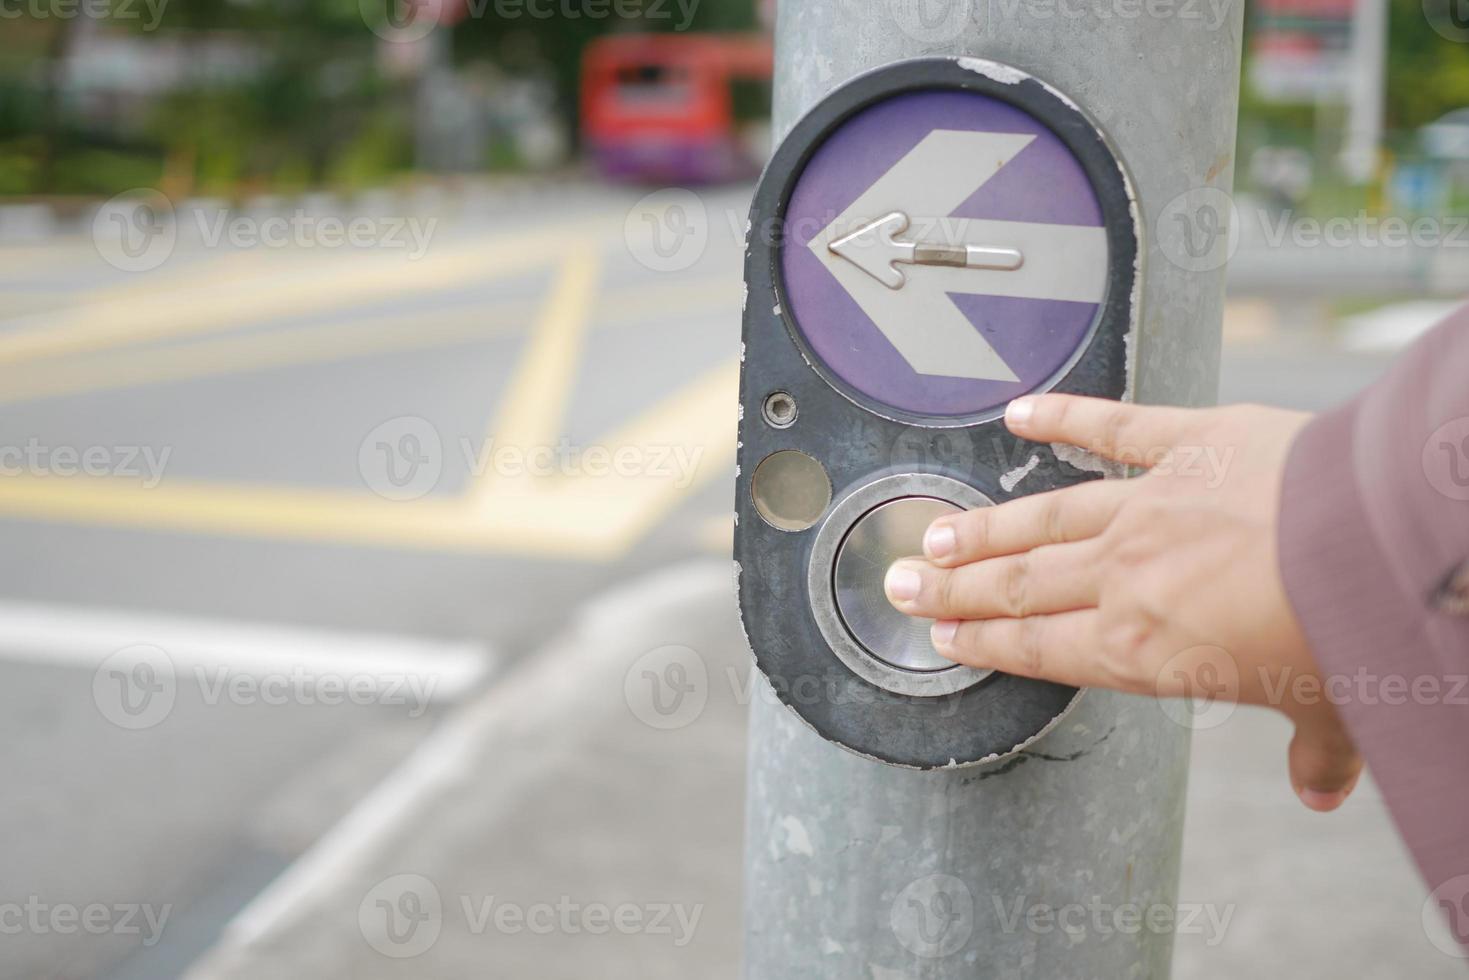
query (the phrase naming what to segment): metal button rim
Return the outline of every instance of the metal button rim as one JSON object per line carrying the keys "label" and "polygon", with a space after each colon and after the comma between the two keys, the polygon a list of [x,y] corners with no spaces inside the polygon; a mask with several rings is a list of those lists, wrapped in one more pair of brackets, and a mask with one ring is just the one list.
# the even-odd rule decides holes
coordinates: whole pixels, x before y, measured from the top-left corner
{"label": "metal button rim", "polygon": [[807,587],[812,614],[824,639],[843,664],[863,679],[891,693],[921,697],[937,697],[962,691],[989,677],[994,672],[958,665],[945,669],[920,671],[895,667],[877,658],[850,634],[837,608],[834,585],[835,559],[841,544],[860,518],[875,507],[903,497],[931,497],[968,509],[994,505],[992,500],[974,488],[952,478],[936,474],[908,473],[885,476],[856,489],[831,508],[816,534],[808,566]]}
{"label": "metal button rim", "polygon": [[[885,512],[911,504],[927,505],[931,515],[962,513],[962,508],[953,502],[930,495],[908,495],[880,503],[859,515],[839,543],[833,562],[834,601],[843,624],[856,641],[871,655],[893,667],[916,672],[928,673],[953,668],[954,663],[939,656],[927,642],[927,627],[921,628],[922,643],[928,649],[920,651],[930,663],[926,666],[902,662],[903,658],[885,654],[877,637],[864,634],[862,627],[879,627],[855,596],[843,596],[843,574],[849,555],[855,553],[854,539],[868,523],[878,519]],[[901,622],[904,629],[919,635],[918,621],[902,615],[883,596],[874,600],[882,605],[876,612],[880,617],[890,617],[893,623]],[[883,554],[878,562],[885,565],[898,558],[918,554],[918,547],[900,553]],[[880,582],[866,581],[862,589],[880,588]],[[862,577],[866,578],[873,573],[871,567],[862,569]]]}

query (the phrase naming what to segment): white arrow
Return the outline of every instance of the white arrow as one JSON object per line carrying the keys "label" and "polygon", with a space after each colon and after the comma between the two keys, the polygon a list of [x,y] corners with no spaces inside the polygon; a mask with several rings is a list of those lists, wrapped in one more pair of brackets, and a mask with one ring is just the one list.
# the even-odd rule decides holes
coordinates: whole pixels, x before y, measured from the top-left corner
{"label": "white arrow", "polygon": [[[1036,138],[1025,134],[932,130],[807,245],[918,374],[982,380],[1019,381],[1015,373],[948,297],[950,293],[1100,302],[1105,292],[1108,263],[1104,228],[946,217]],[[908,241],[895,238],[912,225]],[[892,262],[908,262],[900,272]]]}
{"label": "white arrow", "polygon": [[1025,259],[1017,249],[967,245],[932,244],[898,239],[897,235],[907,230],[911,220],[903,212],[893,212],[828,245],[830,251],[850,261],[891,289],[901,289],[907,281],[904,273],[896,267],[898,263],[1009,270],[1019,269]]}

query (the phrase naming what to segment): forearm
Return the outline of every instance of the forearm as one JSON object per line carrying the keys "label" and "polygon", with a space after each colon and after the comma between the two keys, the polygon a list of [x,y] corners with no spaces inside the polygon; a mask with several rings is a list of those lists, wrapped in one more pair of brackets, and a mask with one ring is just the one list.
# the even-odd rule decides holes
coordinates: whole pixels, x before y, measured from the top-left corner
{"label": "forearm", "polygon": [[1311,422],[1293,446],[1283,479],[1279,545],[1282,577],[1325,680],[1325,691],[1344,716],[1431,887],[1469,871],[1469,653],[1469,314],[1463,309],[1413,347],[1384,379],[1352,402]]}

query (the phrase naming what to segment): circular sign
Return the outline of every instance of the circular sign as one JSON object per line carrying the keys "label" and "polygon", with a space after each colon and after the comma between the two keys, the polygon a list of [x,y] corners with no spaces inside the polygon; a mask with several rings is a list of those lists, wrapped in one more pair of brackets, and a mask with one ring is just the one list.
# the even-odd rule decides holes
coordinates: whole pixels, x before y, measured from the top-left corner
{"label": "circular sign", "polygon": [[1012,68],[963,59],[927,61],[873,73],[831,96],[801,126],[823,126],[790,186],[784,205],[778,278],[791,331],[824,378],[850,398],[886,416],[958,424],[994,418],[1018,395],[1051,387],[1076,363],[1109,309],[1129,317],[1137,242],[1134,199],[1122,170],[1095,126],[1067,98]]}

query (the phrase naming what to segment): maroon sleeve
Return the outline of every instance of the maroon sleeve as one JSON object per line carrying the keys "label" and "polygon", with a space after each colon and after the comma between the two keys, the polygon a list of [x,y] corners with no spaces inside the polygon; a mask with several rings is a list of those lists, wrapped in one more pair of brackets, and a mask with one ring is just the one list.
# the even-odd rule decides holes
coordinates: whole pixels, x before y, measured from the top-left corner
{"label": "maroon sleeve", "polygon": [[1328,687],[1386,799],[1395,821],[1458,940],[1469,949],[1469,307],[1462,308],[1413,346],[1383,379],[1349,403],[1310,422],[1292,448],[1283,479],[1279,539],[1281,568],[1288,596],[1304,628]]}

